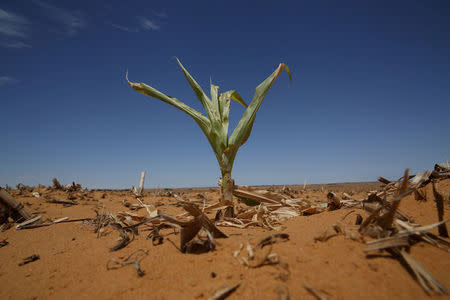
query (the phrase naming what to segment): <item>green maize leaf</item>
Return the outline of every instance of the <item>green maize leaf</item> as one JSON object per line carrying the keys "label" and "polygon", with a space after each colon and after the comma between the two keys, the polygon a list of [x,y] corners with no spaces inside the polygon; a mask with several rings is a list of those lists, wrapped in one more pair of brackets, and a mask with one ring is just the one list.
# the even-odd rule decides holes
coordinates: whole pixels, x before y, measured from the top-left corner
{"label": "green maize leaf", "polygon": [[205,109],[206,112],[211,122],[219,122],[219,118],[218,111],[213,108],[212,105],[211,101],[200,86],[196,81],[183,66],[178,58],[176,58],[178,63],[184,74],[191,87],[195,93],[197,97]]}
{"label": "green maize leaf", "polygon": [[224,128],[222,120],[220,114],[219,95],[218,93],[219,87],[214,85],[211,83],[211,91],[212,113],[216,116],[212,120],[210,119],[212,128],[211,133],[211,142],[213,149],[216,154],[216,156],[220,157],[224,150],[227,146],[228,142],[228,128]]}
{"label": "green maize leaf", "polygon": [[230,101],[232,95],[234,91],[229,91],[219,95],[218,100],[220,117],[221,117],[222,126],[226,140],[227,144],[224,146],[227,147],[228,145],[228,139],[229,121]]}
{"label": "green maize leaf", "polygon": [[212,106],[215,110],[219,112],[219,116],[220,114],[219,101],[218,97],[219,97],[218,93],[219,87],[210,83],[210,87],[211,87],[210,91],[211,97]]}
{"label": "green maize leaf", "polygon": [[225,120],[227,120],[228,122],[230,107],[230,100],[232,95],[234,91],[226,91],[228,92],[221,93],[219,96],[219,111],[222,121]]}
{"label": "green maize leaf", "polygon": [[209,99],[200,86],[184,67],[178,58],[176,58],[177,61],[191,87],[194,91],[197,97],[204,107],[205,109],[210,105],[210,101]]}
{"label": "green maize leaf", "polygon": [[241,145],[245,144],[248,139],[253,128],[254,123],[254,119],[250,124],[248,131],[249,133],[242,141]]}
{"label": "green maize leaf", "polygon": [[224,151],[231,154],[236,152],[239,147],[245,143],[250,135],[257,112],[263,100],[276,78],[282,73],[285,68],[291,80],[291,74],[288,67],[284,64],[280,64],[276,70],[255,89],[255,93],[252,101],[245,111],[243,116],[240,121],[236,127],[229,140],[228,147],[231,148]]}
{"label": "green maize leaf", "polygon": [[235,93],[233,93],[231,98],[240,104],[244,107],[247,108],[248,106],[244,101],[240,95],[235,91],[233,92]]}
{"label": "green maize leaf", "polygon": [[224,133],[227,138],[227,145],[225,146],[228,146],[228,137],[229,123],[230,101],[232,99],[240,99],[240,103],[246,107],[248,107],[247,106],[240,95],[234,90],[231,90],[220,94],[219,99],[219,111],[222,123],[222,127],[225,132]]}
{"label": "green maize leaf", "polygon": [[[188,106],[176,98],[166,95],[150,86],[140,83],[133,83],[128,80],[128,72],[126,79],[130,86],[137,91],[154,98],[158,99],[175,107],[192,117],[200,127],[207,138],[213,150],[218,161],[223,174],[231,172],[236,154],[240,146],[246,142],[250,135],[254,122],[256,114],[264,98],[274,81],[282,72],[284,68],[292,81],[291,72],[286,64],[280,64],[274,72],[255,89],[255,93],[252,101],[249,106],[245,103],[240,95],[234,90],[228,91],[219,95],[218,92],[219,87],[211,84],[211,101],[206,95],[199,85],[183,66],[177,57],[178,63],[195,94],[206,110],[207,118],[200,112]],[[244,114],[230,138],[228,137],[230,104],[232,99],[247,108]]]}
{"label": "green maize leaf", "polygon": [[193,118],[201,128],[205,135],[210,131],[211,125],[209,120],[201,113],[185,104],[179,100],[173,97],[168,96],[152,87],[142,83],[133,83],[128,80],[128,73],[127,71],[126,78],[129,85],[134,89],[139,92],[143,94],[160,100],[175,107],[184,112]]}
{"label": "green maize leaf", "polygon": [[[225,115],[228,119],[230,105],[229,100],[231,99],[236,101],[245,107],[247,107],[247,104],[243,101],[241,95],[240,97],[239,93],[234,90],[231,90],[224,93],[220,94],[219,101],[219,110],[222,121]],[[222,100],[220,100],[221,98],[222,96]]]}
{"label": "green maize leaf", "polygon": [[152,87],[142,83],[133,83],[128,80],[128,73],[126,78],[129,85],[134,89],[139,92],[143,94],[160,100],[175,107],[184,112],[193,118],[202,130],[204,134],[208,140],[213,150],[218,161],[222,161],[222,156],[223,150],[226,146],[226,142],[223,142],[222,143],[217,131],[212,129],[210,120],[201,113],[194,109],[188,106],[179,100],[173,97],[168,96]]}
{"label": "green maize leaf", "polygon": [[288,75],[290,79],[291,82],[292,80],[292,78],[290,70],[288,66],[284,64],[283,64],[287,74],[288,74]]}

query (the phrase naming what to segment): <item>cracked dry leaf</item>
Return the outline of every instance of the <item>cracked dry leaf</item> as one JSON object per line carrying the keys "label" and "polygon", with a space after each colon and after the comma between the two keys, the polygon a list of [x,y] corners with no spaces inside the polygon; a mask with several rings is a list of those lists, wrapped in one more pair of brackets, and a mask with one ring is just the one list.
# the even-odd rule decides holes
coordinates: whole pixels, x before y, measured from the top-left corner
{"label": "cracked dry leaf", "polygon": [[182,207],[189,213],[197,219],[198,219],[201,224],[201,226],[208,230],[212,235],[215,238],[227,238],[228,236],[216,227],[212,221],[198,208],[198,206],[192,203],[186,202],[182,202]]}
{"label": "cracked dry leaf", "polygon": [[180,231],[180,248],[182,252],[186,252],[186,244],[192,240],[195,237],[202,227],[202,225],[201,221],[197,218],[195,218],[195,219],[188,223],[181,226]]}
{"label": "cracked dry leaf", "polygon": [[[184,201],[178,195],[177,198],[182,206],[188,213],[194,217],[192,220],[186,221],[180,221],[173,217],[166,215],[162,215],[167,221],[176,224],[172,226],[180,228],[180,251],[184,253],[202,253],[214,249],[216,243],[213,238],[227,238],[227,236],[215,226],[213,222],[200,210],[196,204]],[[192,240],[197,235],[202,228],[207,234],[207,239]]]}
{"label": "cracked dry leaf", "polygon": [[295,209],[288,207],[281,207],[276,210],[271,212],[271,214],[276,216],[278,220],[279,221],[283,221],[289,219],[293,217],[300,216],[300,215]]}

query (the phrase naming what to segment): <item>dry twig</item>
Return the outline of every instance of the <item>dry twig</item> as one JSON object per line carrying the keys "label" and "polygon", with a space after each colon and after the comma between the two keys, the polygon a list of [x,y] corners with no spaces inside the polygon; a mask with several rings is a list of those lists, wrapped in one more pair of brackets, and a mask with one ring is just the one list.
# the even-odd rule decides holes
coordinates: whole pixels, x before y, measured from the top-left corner
{"label": "dry twig", "polygon": [[[140,263],[148,254],[148,250],[142,249],[138,249],[130,254],[130,255],[121,262],[115,259],[111,259],[108,261],[106,266],[107,270],[118,269],[128,265],[134,264],[136,268],[137,274],[141,277],[145,275],[145,273],[140,267]],[[134,260],[130,260],[133,256],[134,254],[135,256]],[[140,258],[139,253],[143,253]]]}
{"label": "dry twig", "polygon": [[225,299],[235,291],[240,285],[240,283],[238,283],[232,286],[230,286],[226,285],[226,286],[219,289],[215,292],[213,296],[209,297],[208,300],[221,300]]}
{"label": "dry twig", "polygon": [[40,259],[40,256],[35,254],[32,255],[23,259],[23,262],[19,263],[19,266],[23,266],[24,265],[35,261]]}
{"label": "dry twig", "polygon": [[[432,181],[432,185],[433,193],[435,198],[437,211],[438,215],[438,220],[441,221],[443,220],[444,212],[444,201],[442,196],[437,190],[435,181]],[[448,238],[449,236],[445,222],[444,223],[439,225],[438,229],[440,237],[444,237]]]}
{"label": "dry twig", "polygon": [[324,291],[314,288],[313,287],[306,284],[303,285],[306,290],[319,300],[327,300],[328,298]]}

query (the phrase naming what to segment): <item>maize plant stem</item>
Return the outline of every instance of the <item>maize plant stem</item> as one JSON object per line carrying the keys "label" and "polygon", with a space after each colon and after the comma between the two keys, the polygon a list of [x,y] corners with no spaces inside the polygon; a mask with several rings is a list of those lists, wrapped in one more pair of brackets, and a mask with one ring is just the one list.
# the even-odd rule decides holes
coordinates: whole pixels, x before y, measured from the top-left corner
{"label": "maize plant stem", "polygon": [[229,202],[233,203],[232,207],[227,207],[225,210],[224,216],[227,217],[234,217],[234,210],[233,208],[234,204],[233,201],[233,197],[234,181],[231,177],[231,172],[222,172],[221,191],[223,199],[227,202],[229,201]]}

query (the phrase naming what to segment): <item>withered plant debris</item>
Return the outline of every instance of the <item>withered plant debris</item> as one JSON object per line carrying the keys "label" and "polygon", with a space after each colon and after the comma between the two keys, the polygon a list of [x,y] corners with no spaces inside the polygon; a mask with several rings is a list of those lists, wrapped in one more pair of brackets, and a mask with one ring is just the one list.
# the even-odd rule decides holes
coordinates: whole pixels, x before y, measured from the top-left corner
{"label": "withered plant debris", "polygon": [[[335,236],[342,234],[346,237],[352,239],[352,240],[363,241],[362,236],[356,231],[361,227],[344,223],[345,218],[354,212],[353,210],[345,214],[342,219],[338,221],[329,228],[322,233],[313,238],[317,243],[317,241],[324,242]],[[362,218],[359,214],[358,216]],[[357,220],[358,223],[358,217]]]}
{"label": "withered plant debris", "polygon": [[72,184],[69,184],[65,186],[65,190],[68,192],[73,192],[80,191],[82,190],[82,186],[79,184],[74,183],[76,182],[72,182]]}
{"label": "withered plant debris", "polygon": [[103,235],[105,235],[105,228],[109,225],[113,223],[117,223],[117,221],[116,217],[109,213],[105,213],[104,208],[103,206],[101,214],[96,210],[95,209],[96,216],[93,220],[92,218],[91,224],[95,226],[94,231],[94,233],[97,233],[97,238],[98,238]]}
{"label": "withered plant debris", "polygon": [[137,229],[133,228],[122,219],[122,223],[126,226],[122,226],[118,218],[110,213],[106,213],[102,207],[102,211],[100,214],[96,209],[95,211],[97,215],[94,219],[91,220],[91,224],[95,226],[94,233],[97,233],[98,238],[102,236],[108,234],[104,231],[106,227],[110,227],[117,230],[119,233],[119,242],[115,246],[110,249],[110,253],[116,251],[125,247],[134,240],[135,234],[137,234]]}
{"label": "withered plant debris", "polygon": [[336,210],[342,207],[342,205],[337,195],[333,192],[329,192],[327,195],[328,202],[327,203],[327,209],[330,211]]}
{"label": "withered plant debris", "polygon": [[185,246],[180,250],[184,253],[196,254],[200,254],[215,250],[216,245],[216,241],[214,240],[209,232],[205,230],[205,234],[199,234],[197,239],[193,239],[185,244]]}
{"label": "withered plant debris", "polygon": [[55,199],[49,198],[51,199],[47,199],[46,202],[50,203],[59,204],[63,204],[64,206],[68,206],[77,205],[77,203],[76,202],[71,200]]}
{"label": "withered plant debris", "polygon": [[[195,218],[193,220],[177,224],[181,227],[180,230],[181,235],[180,238],[180,248],[183,253],[199,253],[206,252],[215,248],[216,243],[214,239],[217,238],[227,238],[227,235],[217,228],[211,220],[199,209],[197,205],[181,200],[182,207]],[[206,238],[200,235],[198,240],[192,240],[199,232],[202,228],[206,234]]]}
{"label": "withered plant debris", "polygon": [[[67,194],[67,198],[68,200],[72,200],[72,201],[77,199],[78,197],[78,196],[71,192],[68,192]],[[71,202],[70,204],[72,204]]]}
{"label": "withered plant debris", "polygon": [[305,284],[303,285],[306,290],[313,295],[316,299],[321,300],[325,300],[329,299],[329,298],[325,292],[319,289],[317,289],[309,285]]}
{"label": "withered plant debris", "polygon": [[9,244],[9,242],[5,240],[1,240],[3,241],[0,241],[0,248],[1,248]]}
{"label": "withered plant debris", "polygon": [[[215,249],[216,242],[214,238],[227,238],[227,235],[217,228],[213,222],[199,209],[197,205],[191,202],[183,200],[181,197],[175,194],[179,205],[190,214],[194,218],[186,219],[182,219],[162,213],[139,222],[135,224],[123,227],[124,230],[135,229],[136,231],[138,227],[145,224],[152,223],[153,225],[162,223],[180,230],[180,245],[179,250],[184,253],[192,253],[196,254],[206,252]],[[203,230],[203,234],[199,234],[200,230]],[[198,235],[198,240],[193,238]]]}
{"label": "withered plant debris", "polygon": [[17,190],[19,190],[19,195],[24,195],[28,193],[31,193],[33,190],[33,188],[29,186],[25,185],[21,183],[20,183],[16,185]]}
{"label": "withered plant debris", "polygon": [[196,198],[202,200],[206,200],[206,198],[203,194],[199,193],[196,195]]}
{"label": "withered plant debris", "polygon": [[259,248],[257,247],[263,248],[268,245],[274,244],[278,242],[285,242],[289,240],[289,234],[285,233],[275,233],[277,234],[273,234],[259,241],[255,248]]}
{"label": "withered plant debris", "polygon": [[285,262],[279,262],[278,266],[279,266],[280,273],[278,274],[276,278],[282,281],[286,282],[289,278],[291,274],[289,267],[289,264]]}
{"label": "withered plant debris", "polygon": [[347,194],[348,193],[343,192],[342,197],[343,200],[353,200],[351,195]]}
{"label": "withered plant debris", "polygon": [[314,237],[314,241],[317,242],[317,241],[324,242],[328,241],[329,239],[338,235],[338,233],[334,228],[334,226],[332,226],[332,227],[334,231],[333,231],[330,229],[326,229],[325,231],[318,235]]}
{"label": "withered plant debris", "polygon": [[[437,191],[436,187],[437,183],[433,180],[432,183],[433,194],[435,198],[437,211],[438,215],[438,220],[441,221],[443,220],[444,212],[444,203],[443,196]],[[448,238],[449,236],[445,222],[438,226],[438,231],[440,236]]]}
{"label": "withered plant debris", "polygon": [[242,247],[232,255],[238,259],[240,263],[250,268],[256,268],[260,267],[264,265],[270,265],[279,264],[279,259],[277,254],[272,252],[272,247],[274,243],[280,242],[284,242],[289,240],[289,235],[284,233],[274,234],[262,239],[253,247],[249,241],[247,241],[247,246],[246,248],[248,256],[246,257],[242,256],[238,257],[241,251]]}
{"label": "withered plant debris", "polygon": [[63,186],[62,186],[56,178],[54,178],[53,180],[52,178],[53,188],[56,190],[64,190]]}
{"label": "withered plant debris", "polygon": [[49,226],[57,224],[65,223],[80,222],[91,221],[94,219],[90,218],[83,218],[73,219],[69,219],[66,217],[64,217],[64,218],[52,221],[51,223],[47,223],[31,224],[25,225],[20,227],[20,229],[32,229],[36,228]]}
{"label": "withered plant debris", "polygon": [[414,199],[418,201],[427,201],[427,196],[426,189],[424,188],[418,188],[414,193]]}
{"label": "withered plant debris", "polygon": [[128,265],[134,264],[138,275],[139,276],[141,277],[145,275],[145,271],[143,271],[140,267],[140,263],[148,254],[148,250],[143,249],[139,249],[133,252],[121,262],[115,259],[111,259],[108,261],[106,266],[107,270],[109,270],[118,269]]}
{"label": "withered plant debris", "polygon": [[109,252],[113,252],[121,249],[125,247],[134,240],[134,231],[132,230],[125,230],[120,223],[111,223],[110,226],[118,230],[120,235],[120,239],[118,243],[118,244],[111,248]]}
{"label": "withered plant debris", "polygon": [[[154,225],[152,230],[148,236],[145,238],[153,240],[152,241],[152,244],[155,246],[159,245],[163,243],[164,237],[161,235],[160,235],[159,231],[161,227],[162,226]],[[164,224],[161,225],[164,226]]]}
{"label": "withered plant debris", "polygon": [[355,225],[361,225],[362,221],[363,221],[363,217],[359,214],[357,214],[356,221],[355,220]]}
{"label": "withered plant debris", "polygon": [[287,286],[283,285],[285,286],[277,286],[277,287],[276,291],[280,300],[289,300],[290,298],[290,294]]}
{"label": "withered plant debris", "polygon": [[[217,213],[215,220],[217,226],[226,226],[235,227],[243,229],[252,226],[258,226],[273,230],[282,230],[281,223],[282,221],[296,216],[313,214],[322,212],[326,210],[326,203],[313,206],[309,200],[297,198],[293,199],[285,194],[281,194],[265,190],[257,190],[244,186],[236,186],[233,191],[233,195],[239,198],[240,202],[244,203],[250,208],[244,209],[238,209],[237,213],[235,217],[229,217],[223,216]],[[225,208],[229,205],[224,202],[219,202],[205,207],[204,211],[213,211]],[[294,194],[291,191],[289,195]]]}
{"label": "withered plant debris", "polygon": [[233,252],[233,257],[236,258],[238,257],[244,246],[242,242],[240,245],[240,248],[237,250]]}
{"label": "withered plant debris", "polygon": [[55,190],[65,191],[70,193],[71,192],[81,191],[82,190],[82,186],[79,184],[74,183],[76,182],[72,182],[72,184],[68,184],[64,186],[55,178],[51,180],[53,184],[52,189]]}
{"label": "withered plant debris", "polygon": [[21,222],[33,218],[32,214],[29,213],[22,203],[18,201],[10,194],[6,190],[0,189],[0,218],[3,223],[7,223],[10,216],[15,222]]}
{"label": "withered plant debris", "polygon": [[23,262],[22,262],[17,265],[22,266],[24,265],[35,261],[40,259],[40,256],[35,254],[32,255],[23,259]]}
{"label": "withered plant debris", "polygon": [[128,200],[124,199],[123,198],[122,203],[123,205],[131,210],[138,210],[142,208],[144,207],[137,203],[130,203]]}
{"label": "withered plant debris", "polygon": [[364,250],[367,252],[381,249],[390,248],[389,244],[399,243],[400,245],[411,246],[421,240],[430,243],[430,244],[448,252],[450,252],[450,244],[449,242],[434,235],[428,232],[430,230],[446,222],[450,221],[450,218],[447,219],[440,222],[425,226],[420,226],[417,224],[409,224],[400,220],[396,220],[396,225],[398,229],[395,234],[389,237],[386,237],[369,241],[366,244],[369,246]]}
{"label": "withered plant debris", "polygon": [[221,300],[225,299],[233,293],[239,287],[241,283],[237,283],[237,284],[230,286],[226,285],[215,292],[213,296],[209,297],[208,300]]}
{"label": "withered plant debris", "polygon": [[16,226],[16,230],[19,230],[29,225],[34,224],[40,222],[41,222],[41,216],[36,216],[36,217],[29,219],[21,223]]}
{"label": "withered plant debris", "polygon": [[0,201],[0,224],[3,224],[8,223],[9,213],[10,215],[10,209],[4,204]]}
{"label": "withered plant debris", "polygon": [[136,197],[141,197],[143,196],[144,186],[145,176],[146,172],[144,171],[142,171],[140,177],[139,187],[137,188],[134,186],[132,186],[131,191]]}
{"label": "withered plant debris", "polygon": [[0,231],[3,232],[11,228],[12,226],[13,228],[14,223],[10,222],[6,222],[8,223],[5,223],[1,225],[0,226]]}
{"label": "withered plant debris", "polygon": [[398,255],[399,255],[412,271],[419,282],[425,291],[429,294],[448,294],[446,287],[437,280],[429,273],[418,263],[404,250],[397,247],[393,247],[391,251]]}
{"label": "withered plant debris", "polygon": [[[379,181],[385,184],[379,192],[371,193],[366,200],[362,200],[361,207],[370,214],[359,226],[349,225],[339,221],[332,226],[335,232],[326,231],[314,239],[318,241],[325,241],[334,236],[341,234],[358,241],[365,242],[365,238],[374,238],[366,242],[367,247],[363,251],[367,253],[374,251],[386,251],[399,260],[410,269],[415,278],[427,294],[448,294],[448,290],[407,253],[411,247],[422,240],[445,251],[450,252],[450,242],[433,234],[429,230],[438,227],[439,235],[443,237],[448,237],[446,225],[450,218],[444,219],[443,198],[437,190],[436,185],[438,180],[450,178],[449,169],[437,164],[434,169],[410,176],[408,168],[405,172],[404,176],[397,181],[390,181],[380,176]],[[413,193],[424,199],[424,187],[431,182],[438,213],[438,222],[427,226],[422,226],[416,223],[398,209],[399,203],[404,197]],[[386,200],[389,195],[392,199]]]}

